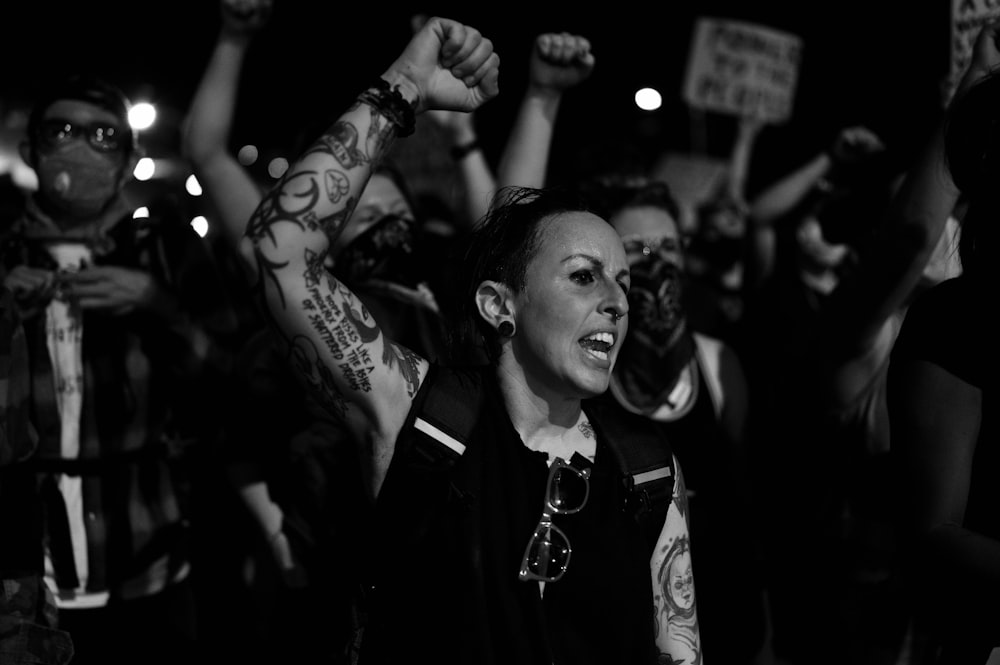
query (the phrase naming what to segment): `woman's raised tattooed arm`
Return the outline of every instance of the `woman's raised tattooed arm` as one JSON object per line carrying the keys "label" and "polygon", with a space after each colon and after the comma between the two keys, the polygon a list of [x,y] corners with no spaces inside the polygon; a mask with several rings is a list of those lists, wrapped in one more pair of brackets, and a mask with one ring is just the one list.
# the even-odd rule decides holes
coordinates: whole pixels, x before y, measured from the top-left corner
{"label": "woman's raised tattooed arm", "polygon": [[287,348],[290,359],[327,408],[342,414],[347,401],[357,405],[368,419],[376,435],[393,441],[428,366],[424,359],[387,339],[358,298],[329,272],[328,250],[348,220],[374,168],[397,136],[411,132],[414,115],[432,107],[471,111],[497,94],[498,60],[491,43],[473,28],[451,20],[435,18],[428,21],[376,84],[359,94],[357,101],[294,162],[278,185],[265,196],[250,219],[243,242],[255,262],[257,296]]}

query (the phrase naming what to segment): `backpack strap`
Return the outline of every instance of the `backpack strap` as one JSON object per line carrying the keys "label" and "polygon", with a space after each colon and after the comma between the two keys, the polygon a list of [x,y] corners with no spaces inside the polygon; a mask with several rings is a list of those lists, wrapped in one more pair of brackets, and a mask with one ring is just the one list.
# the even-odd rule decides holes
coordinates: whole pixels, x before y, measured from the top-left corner
{"label": "backpack strap", "polygon": [[463,373],[439,366],[431,377],[432,383],[420,409],[414,420],[413,427],[419,433],[413,450],[426,463],[434,465],[443,463],[449,467],[463,455],[483,401],[483,392],[476,376],[470,373]]}
{"label": "backpack strap", "polygon": [[699,333],[694,333],[695,351],[703,378],[707,387],[712,402],[713,410],[717,418],[721,418],[725,397],[721,379],[721,357],[723,346],[720,340],[708,337]]}
{"label": "backpack strap", "polygon": [[[621,471],[621,481],[627,493],[625,509],[639,522],[665,514],[672,500],[675,481],[674,455],[663,431],[651,420],[625,411],[603,397],[587,401],[587,409],[604,435]],[[445,367],[437,367],[425,399],[414,421],[414,428],[419,434],[413,451],[423,463],[433,467],[450,467],[464,454],[484,398],[481,384],[476,374],[459,372]]]}
{"label": "backpack strap", "polygon": [[672,500],[676,474],[673,452],[664,432],[652,421],[647,418],[629,413],[605,396],[591,401],[588,409],[595,418],[621,470],[622,483],[627,493],[625,509],[638,521],[643,522],[658,515],[664,515]]}

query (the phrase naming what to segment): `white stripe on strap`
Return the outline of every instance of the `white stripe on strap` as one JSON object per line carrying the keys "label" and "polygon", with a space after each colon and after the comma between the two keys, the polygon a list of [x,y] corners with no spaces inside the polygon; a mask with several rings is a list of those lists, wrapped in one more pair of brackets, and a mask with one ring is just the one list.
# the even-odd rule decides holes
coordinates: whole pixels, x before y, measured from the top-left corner
{"label": "white stripe on strap", "polygon": [[414,424],[415,428],[441,443],[461,455],[465,453],[466,446],[457,440],[420,417],[416,417]]}
{"label": "white stripe on strap", "polygon": [[653,470],[633,475],[633,480],[635,485],[639,485],[661,479],[672,475],[670,466],[665,466]]}

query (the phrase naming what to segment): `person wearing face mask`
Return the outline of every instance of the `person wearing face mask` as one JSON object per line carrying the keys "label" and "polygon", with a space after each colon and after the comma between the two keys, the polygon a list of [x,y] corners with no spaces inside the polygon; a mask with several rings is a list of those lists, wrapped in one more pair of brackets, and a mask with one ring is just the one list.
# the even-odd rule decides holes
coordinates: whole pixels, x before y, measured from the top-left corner
{"label": "person wearing face mask", "polygon": [[231,363],[230,337],[236,322],[214,260],[195,232],[165,202],[151,201],[151,217],[135,221],[127,187],[141,150],[128,120],[129,100],[116,86],[93,76],[73,75],[42,90],[34,102],[21,155],[38,176],[38,188],[27,195],[24,211],[0,240],[3,284],[11,291],[24,324],[31,381],[30,406],[38,436],[38,451],[31,461],[43,501],[46,583],[56,598],[61,627],[72,634],[78,663],[111,662],[143,652],[145,662],[166,662],[192,654],[195,637],[195,608],[191,582],[191,508],[187,492],[191,480],[184,463],[219,430],[210,398]]}
{"label": "person wearing face mask", "polygon": [[746,380],[740,358],[726,342],[692,329],[687,310],[689,296],[685,290],[686,253],[679,225],[679,208],[665,182],[650,180],[624,182],[608,175],[580,185],[599,202],[600,208],[622,238],[631,274],[631,287],[628,294],[630,326],[604,400],[624,410],[654,420],[684,467],[691,514],[691,547],[698,576],[698,619],[708,659],[732,663],[752,663],[764,646],[765,621],[759,547],[749,519],[733,507],[752,496],[746,455],[748,403]]}
{"label": "person wearing face mask", "polygon": [[392,165],[385,163],[379,165],[362,194],[352,220],[357,220],[357,229],[349,227],[352,233],[342,235],[331,247],[331,272],[353,288],[371,312],[411,348],[418,349],[434,358],[444,358],[445,333],[442,307],[447,305],[448,294],[438,294],[432,291],[428,282],[430,271],[422,257],[422,237],[419,231],[418,214],[402,174]]}
{"label": "person wearing face mask", "polygon": [[[499,59],[489,39],[472,27],[437,16],[426,22],[398,56],[294,163],[249,219],[244,243],[251,251],[261,304],[272,314],[276,333],[310,392],[326,407],[362,421],[361,455],[365,486],[375,504],[365,533],[364,590],[368,612],[358,662],[519,663],[701,662],[696,613],[664,600],[677,568],[663,563],[688,537],[683,477],[675,458],[655,470],[659,512],[639,522],[620,460],[650,431],[649,421],[605,419],[589,400],[605,391],[626,329],[628,268],[619,236],[572,191],[523,188],[502,189],[462,246],[454,327],[460,341],[483,348],[490,363],[463,368],[433,362],[395,342],[347,285],[325,271],[325,256],[348,223],[375,166],[398,138],[412,134],[419,114],[432,109],[474,111],[498,94]],[[315,196],[290,210],[282,206],[296,192],[317,191],[331,175],[345,183],[340,196]],[[361,162],[342,159],[345,135],[365,136]],[[330,220],[321,233],[303,221]],[[668,445],[653,452],[672,456]],[[695,586],[682,571],[682,585]]]}

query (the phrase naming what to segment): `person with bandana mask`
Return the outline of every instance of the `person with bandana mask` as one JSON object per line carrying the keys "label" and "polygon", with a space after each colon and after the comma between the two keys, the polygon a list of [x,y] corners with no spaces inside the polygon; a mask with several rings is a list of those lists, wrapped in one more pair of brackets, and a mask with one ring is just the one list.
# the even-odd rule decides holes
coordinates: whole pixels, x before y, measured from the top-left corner
{"label": "person with bandana mask", "polygon": [[117,87],[96,77],[75,74],[42,90],[31,111],[21,155],[37,175],[38,187],[26,199],[24,211],[0,240],[3,283],[12,293],[24,323],[31,376],[30,409],[39,435],[38,452],[31,461],[43,499],[46,582],[55,595],[62,628],[71,633],[75,648],[74,663],[111,662],[144,653],[144,662],[166,662],[191,655],[195,639],[195,599],[191,582],[191,506],[186,500],[191,478],[183,468],[192,448],[218,432],[211,396],[232,359],[227,345],[236,323],[214,259],[195,232],[164,202],[150,201],[151,217],[136,221],[127,188],[140,153],[136,134],[129,124],[130,101]]}
{"label": "person with bandana mask", "polygon": [[748,406],[747,387],[741,360],[728,343],[692,329],[687,312],[684,239],[679,226],[679,209],[666,183],[656,180],[620,182],[605,176],[580,186],[600,203],[600,208],[622,238],[630,268],[629,329],[604,399],[625,410],[655,420],[683,466],[688,489],[692,524],[691,547],[698,576],[698,615],[703,643],[709,659],[732,663],[751,663],[764,646],[765,622],[759,551],[748,516],[733,508],[751,496],[746,455]]}

